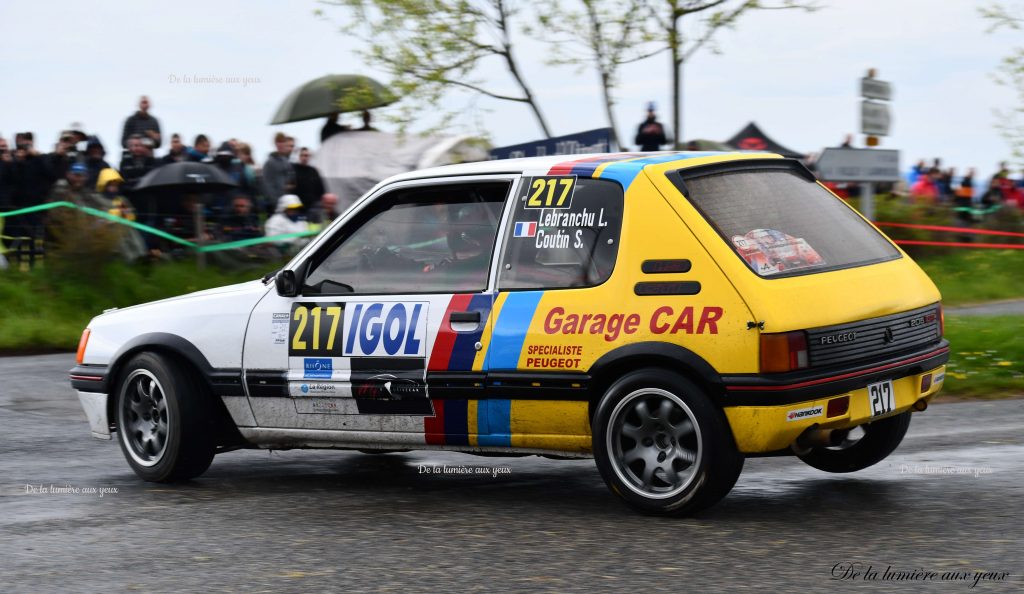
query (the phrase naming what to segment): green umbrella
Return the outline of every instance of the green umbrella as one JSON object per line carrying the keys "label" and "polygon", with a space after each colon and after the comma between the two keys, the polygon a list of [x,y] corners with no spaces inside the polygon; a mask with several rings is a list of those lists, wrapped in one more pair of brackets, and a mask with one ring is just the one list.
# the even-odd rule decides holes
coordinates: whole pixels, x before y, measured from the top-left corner
{"label": "green umbrella", "polygon": [[272,119],[271,124],[281,124],[325,117],[337,112],[351,112],[385,106],[397,100],[396,96],[380,83],[369,77],[361,75],[328,75],[308,82],[295,89],[285,98]]}

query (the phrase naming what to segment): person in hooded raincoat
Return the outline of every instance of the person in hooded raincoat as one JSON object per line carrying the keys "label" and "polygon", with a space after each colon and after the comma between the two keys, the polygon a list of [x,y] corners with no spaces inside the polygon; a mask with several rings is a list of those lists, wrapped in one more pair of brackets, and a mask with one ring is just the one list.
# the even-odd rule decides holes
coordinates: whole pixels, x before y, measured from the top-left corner
{"label": "person in hooded raincoat", "polygon": [[[129,200],[122,195],[121,190],[124,180],[120,174],[113,168],[105,168],[99,172],[96,184],[96,191],[99,203],[95,208],[103,210],[112,215],[130,221],[136,221],[136,212]],[[126,261],[133,261],[147,254],[145,241],[138,230],[124,225],[119,225],[119,251]]]}

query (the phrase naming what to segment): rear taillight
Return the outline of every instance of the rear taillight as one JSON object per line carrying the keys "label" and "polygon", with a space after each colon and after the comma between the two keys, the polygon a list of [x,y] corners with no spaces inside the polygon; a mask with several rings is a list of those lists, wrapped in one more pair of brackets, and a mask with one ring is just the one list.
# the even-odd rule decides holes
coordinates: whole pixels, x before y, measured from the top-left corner
{"label": "rear taillight", "polygon": [[806,333],[801,331],[770,334],[760,334],[760,368],[763,373],[784,372],[807,368],[809,363],[808,358],[808,346]]}
{"label": "rear taillight", "polygon": [[77,351],[76,358],[76,363],[80,365],[83,363],[84,359],[85,352],[87,345],[91,332],[89,328],[86,328],[83,332],[81,336]]}

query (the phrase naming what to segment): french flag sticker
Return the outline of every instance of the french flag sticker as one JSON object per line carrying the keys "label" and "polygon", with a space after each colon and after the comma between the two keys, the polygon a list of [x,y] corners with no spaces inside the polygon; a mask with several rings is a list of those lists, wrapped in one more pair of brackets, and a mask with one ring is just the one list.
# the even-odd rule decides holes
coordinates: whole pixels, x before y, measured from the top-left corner
{"label": "french flag sticker", "polygon": [[537,222],[516,222],[514,229],[514,237],[535,237],[537,229]]}

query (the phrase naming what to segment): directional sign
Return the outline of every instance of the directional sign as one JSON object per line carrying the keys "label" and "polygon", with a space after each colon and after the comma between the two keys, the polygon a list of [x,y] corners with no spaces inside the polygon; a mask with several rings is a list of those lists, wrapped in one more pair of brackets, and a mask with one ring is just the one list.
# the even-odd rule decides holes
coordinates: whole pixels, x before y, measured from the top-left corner
{"label": "directional sign", "polygon": [[882,100],[887,101],[891,100],[892,94],[892,88],[889,82],[867,77],[860,79],[861,85],[861,96],[865,98]]}
{"label": "directional sign", "polygon": [[818,177],[825,181],[848,182],[895,182],[900,179],[899,158],[899,150],[836,148],[825,148],[816,164]]}
{"label": "directional sign", "polygon": [[887,136],[889,132],[891,120],[888,105],[884,103],[880,103],[873,101],[866,100],[862,102],[861,117],[861,133],[873,136]]}

